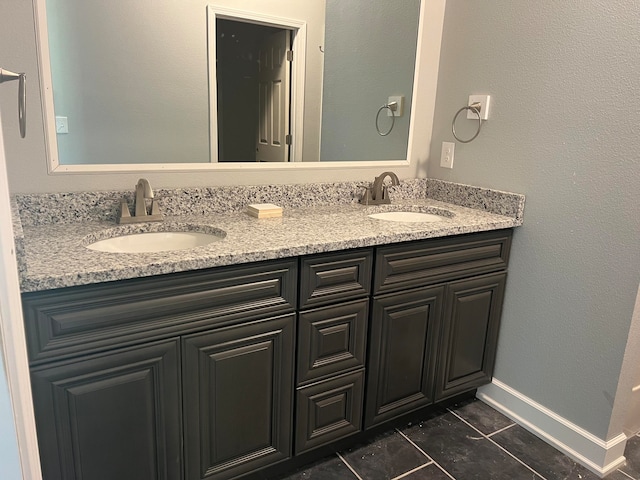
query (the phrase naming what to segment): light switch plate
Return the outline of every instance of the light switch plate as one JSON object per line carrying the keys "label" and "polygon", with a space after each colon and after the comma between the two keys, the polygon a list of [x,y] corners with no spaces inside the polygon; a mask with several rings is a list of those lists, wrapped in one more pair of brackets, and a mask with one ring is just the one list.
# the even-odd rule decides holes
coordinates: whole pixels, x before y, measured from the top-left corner
{"label": "light switch plate", "polygon": [[[469,95],[468,106],[472,105],[473,103],[480,102],[481,106],[480,115],[482,120],[486,120],[488,119],[490,103],[490,95]],[[472,110],[467,110],[467,119],[477,120],[477,115]]]}
{"label": "light switch plate", "polygon": [[67,134],[68,132],[68,118],[63,116],[57,116],[55,117],[56,133],[61,134]]}

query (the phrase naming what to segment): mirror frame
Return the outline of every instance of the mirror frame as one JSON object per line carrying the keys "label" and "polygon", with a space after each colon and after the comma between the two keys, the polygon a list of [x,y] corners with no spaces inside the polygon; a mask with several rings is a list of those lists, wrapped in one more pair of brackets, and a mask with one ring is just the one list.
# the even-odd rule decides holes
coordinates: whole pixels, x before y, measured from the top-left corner
{"label": "mirror frame", "polygon": [[[116,164],[85,164],[66,165],[59,162],[58,154],[52,79],[49,52],[48,31],[46,17],[46,0],[32,0],[36,27],[36,43],[44,128],[45,146],[48,173],[52,175],[65,174],[102,174],[148,172],[162,173],[166,172],[259,171],[356,169],[373,168],[383,169],[406,167],[428,155],[434,111],[444,13],[445,0],[434,2],[427,0],[421,0],[413,83],[412,104],[407,153],[407,159],[366,161],[328,161],[307,162],[301,161],[277,163],[239,162]],[[418,98],[425,103],[426,112],[418,107],[416,91],[424,86],[431,92],[431,98]],[[421,118],[428,114],[428,123],[422,127],[428,127],[427,131],[417,132],[417,110],[421,110]],[[416,141],[419,134],[428,139],[425,152],[425,141]]]}

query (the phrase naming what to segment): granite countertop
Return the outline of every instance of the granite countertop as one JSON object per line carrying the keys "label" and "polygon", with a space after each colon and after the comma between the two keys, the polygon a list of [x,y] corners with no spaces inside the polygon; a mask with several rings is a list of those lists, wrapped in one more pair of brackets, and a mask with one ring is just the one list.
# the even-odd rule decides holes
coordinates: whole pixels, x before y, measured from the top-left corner
{"label": "granite countertop", "polygon": [[[356,203],[290,208],[285,207],[282,218],[256,219],[242,211],[171,216],[166,216],[163,224],[135,224],[128,226],[118,226],[112,221],[84,221],[73,223],[50,223],[38,225],[21,225],[21,266],[21,290],[28,292],[162,274],[354,248],[515,227],[521,225],[524,196],[518,215],[504,215],[429,198],[394,200],[393,205],[365,206]],[[185,250],[154,253],[109,253],[89,250],[85,246],[90,240],[110,236],[113,232],[104,232],[113,229],[134,231],[142,226],[161,229],[176,226],[184,230],[196,229],[200,226],[214,227],[227,233],[224,238],[208,245]],[[441,221],[414,223],[384,221],[370,218],[367,214],[393,210],[416,211],[444,214]]]}

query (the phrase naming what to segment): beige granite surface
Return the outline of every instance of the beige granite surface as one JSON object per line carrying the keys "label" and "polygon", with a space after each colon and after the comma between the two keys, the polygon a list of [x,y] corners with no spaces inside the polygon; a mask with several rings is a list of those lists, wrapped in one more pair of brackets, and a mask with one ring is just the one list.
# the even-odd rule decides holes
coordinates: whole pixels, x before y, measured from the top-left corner
{"label": "beige granite surface", "polygon": [[[166,216],[164,224],[136,224],[124,227],[107,220],[66,223],[55,222],[37,225],[22,225],[23,238],[22,267],[20,272],[22,292],[27,292],[140,277],[324,252],[514,227],[522,225],[522,207],[509,208],[510,215],[502,215],[478,208],[471,208],[427,198],[413,199],[404,198],[384,206],[365,206],[355,203],[285,208],[282,218],[257,219],[241,211],[173,216]],[[147,225],[157,229],[170,229],[175,226],[182,230],[196,229],[200,226],[218,229],[226,233],[224,238],[209,245],[184,250],[155,253],[108,253],[89,250],[85,245],[93,240],[131,231],[144,231]],[[367,216],[371,213],[396,210],[442,214],[442,220],[434,222],[408,223],[377,220]],[[512,194],[514,203],[524,205],[524,196]]]}

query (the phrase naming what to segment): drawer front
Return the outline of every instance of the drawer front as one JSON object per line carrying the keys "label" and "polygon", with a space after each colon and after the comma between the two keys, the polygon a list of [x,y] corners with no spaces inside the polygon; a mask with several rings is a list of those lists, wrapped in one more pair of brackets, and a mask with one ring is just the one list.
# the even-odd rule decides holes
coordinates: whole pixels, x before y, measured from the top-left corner
{"label": "drawer front", "polygon": [[298,355],[298,371],[297,380],[300,384],[339,372],[364,366],[366,351],[366,335],[368,312],[368,298],[360,300],[303,312],[299,314]]}
{"label": "drawer front", "polygon": [[374,284],[374,294],[391,292],[495,271],[507,268],[512,233],[511,230],[499,230],[490,232],[416,242],[408,244],[378,248],[376,260],[376,274]]}
{"label": "drawer front", "polygon": [[55,358],[65,358],[84,353],[103,350],[118,345],[126,345],[204,329],[293,311],[296,298],[297,265],[294,259],[182,273],[24,294],[23,299],[24,316],[30,362],[34,365]]}
{"label": "drawer front", "polygon": [[296,440],[296,454],[302,453],[359,432],[362,426],[362,411],[364,370],[355,372],[320,382],[298,389],[297,394]]}
{"label": "drawer front", "polygon": [[369,295],[371,287],[373,249],[367,249],[348,252],[314,255],[301,258],[300,309],[319,306]]}

